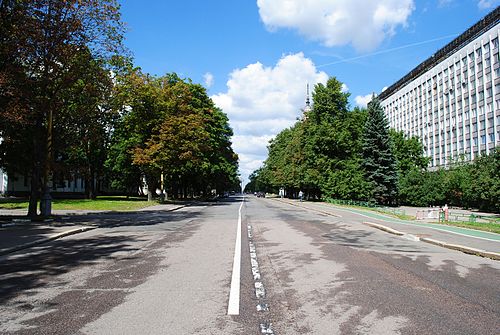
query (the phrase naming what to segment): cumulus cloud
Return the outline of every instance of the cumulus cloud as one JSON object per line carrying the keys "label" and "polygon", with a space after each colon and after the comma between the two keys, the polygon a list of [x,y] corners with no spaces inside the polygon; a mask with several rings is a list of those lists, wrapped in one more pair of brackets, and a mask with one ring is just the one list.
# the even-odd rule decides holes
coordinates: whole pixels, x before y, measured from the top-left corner
{"label": "cumulus cloud", "polygon": [[372,98],[372,94],[367,94],[369,95],[361,96],[356,96],[355,98],[355,102],[357,106],[364,108],[366,108],[368,103],[370,102]]}
{"label": "cumulus cloud", "polygon": [[413,0],[373,0],[369,1],[363,0],[257,0],[260,17],[268,30],[273,31],[281,28],[297,30],[300,34],[312,40],[319,41],[328,47],[351,44],[359,51],[369,51],[375,49],[384,39],[393,35],[398,26],[406,26],[409,17],[415,8]]}
{"label": "cumulus cloud", "polygon": [[293,125],[302,113],[301,109],[305,106],[306,86],[308,82],[312,89],[316,83],[326,83],[328,76],[325,72],[318,71],[313,62],[301,53],[285,55],[273,66],[266,66],[259,62],[250,64],[243,68],[234,70],[230,75],[227,84],[227,92],[214,95],[212,99],[228,116],[235,135],[233,139],[233,147],[240,157],[240,173],[245,180],[251,172],[260,166],[267,155],[267,147],[269,140],[282,130]]}
{"label": "cumulus cloud", "polygon": [[344,94],[345,93],[349,92],[349,90],[348,86],[344,83],[343,82],[341,86],[341,90]]}
{"label": "cumulus cloud", "polygon": [[500,5],[500,0],[480,0],[478,3],[478,7],[481,9],[490,9],[499,5]]}
{"label": "cumulus cloud", "polygon": [[206,88],[210,88],[213,85],[214,81],[214,75],[209,72],[208,72],[203,75],[205,76],[203,76]]}

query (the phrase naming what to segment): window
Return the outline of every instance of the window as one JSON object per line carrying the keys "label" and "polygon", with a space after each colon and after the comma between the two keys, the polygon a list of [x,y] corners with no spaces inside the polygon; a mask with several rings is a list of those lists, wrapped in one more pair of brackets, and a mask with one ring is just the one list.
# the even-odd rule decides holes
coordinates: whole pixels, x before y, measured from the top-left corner
{"label": "window", "polygon": [[498,48],[498,38],[494,38],[492,41],[493,47],[494,49]]}

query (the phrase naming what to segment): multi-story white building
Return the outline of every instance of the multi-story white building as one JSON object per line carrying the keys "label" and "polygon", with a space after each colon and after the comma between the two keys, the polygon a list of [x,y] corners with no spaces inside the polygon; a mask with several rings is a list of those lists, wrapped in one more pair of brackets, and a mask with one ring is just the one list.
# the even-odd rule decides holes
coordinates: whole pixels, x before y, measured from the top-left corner
{"label": "multi-story white building", "polygon": [[491,152],[493,148],[500,145],[500,56],[499,52],[500,16],[500,8],[497,8],[484,18],[437,52],[379,95],[386,115],[392,128],[403,131],[410,136],[418,136],[423,143],[427,156],[431,158],[431,167],[448,166],[461,157],[468,161],[482,154]]}

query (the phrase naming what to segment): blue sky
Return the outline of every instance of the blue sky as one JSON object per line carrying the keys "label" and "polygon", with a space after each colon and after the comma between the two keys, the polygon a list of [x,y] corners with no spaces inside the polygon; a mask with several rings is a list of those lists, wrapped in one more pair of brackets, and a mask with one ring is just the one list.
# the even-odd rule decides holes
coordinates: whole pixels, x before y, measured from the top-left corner
{"label": "blue sky", "polygon": [[240,171],[244,179],[266,159],[266,143],[280,130],[293,124],[304,104],[307,82],[313,87],[316,82],[325,82],[328,77],[334,76],[345,84],[351,96],[351,106],[366,103],[365,96],[389,86],[499,5],[500,0],[235,0],[185,0],[181,1],[161,0],[119,0],[122,6],[122,18],[127,24],[126,44],[134,56],[135,64],[151,74],[162,75],[169,72],[176,72],[182,77],[204,84],[213,99],[228,115],[235,134],[232,145],[240,157]]}

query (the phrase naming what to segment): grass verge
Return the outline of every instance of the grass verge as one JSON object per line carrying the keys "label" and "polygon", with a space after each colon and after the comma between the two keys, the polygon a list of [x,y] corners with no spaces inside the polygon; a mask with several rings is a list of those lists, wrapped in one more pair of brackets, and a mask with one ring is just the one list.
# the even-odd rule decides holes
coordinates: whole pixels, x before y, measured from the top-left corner
{"label": "grass verge", "polygon": [[[500,234],[500,223],[490,222],[479,222],[457,221],[449,221],[447,222],[432,222],[432,223],[452,226],[472,229],[489,232]],[[358,209],[366,210],[382,214],[403,220],[415,221],[415,217],[395,212],[386,211],[386,210],[378,208],[365,207],[352,205],[341,205],[335,204],[335,206]]]}
{"label": "grass verge", "polygon": [[500,224],[496,223],[482,222],[457,222],[450,221],[446,222],[433,222],[433,223],[452,226],[460,227],[478,230],[490,232],[500,234]]}
{"label": "grass verge", "polygon": [[[136,197],[113,196],[113,197],[105,196],[107,197],[98,197],[94,200],[84,199],[53,199],[52,206],[52,210],[88,210],[111,211],[130,211],[139,209],[154,205],[157,203],[155,202],[147,202],[144,198]],[[0,209],[28,209],[28,201],[24,199],[0,199]]]}

